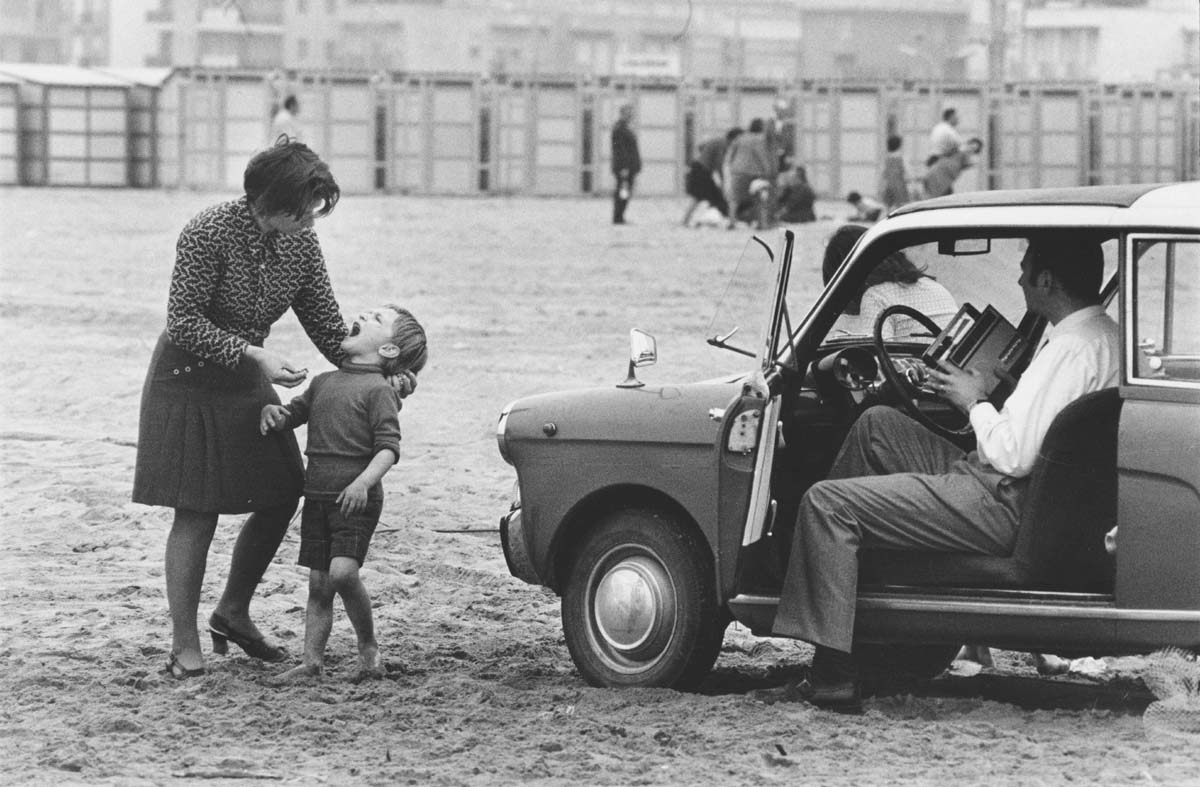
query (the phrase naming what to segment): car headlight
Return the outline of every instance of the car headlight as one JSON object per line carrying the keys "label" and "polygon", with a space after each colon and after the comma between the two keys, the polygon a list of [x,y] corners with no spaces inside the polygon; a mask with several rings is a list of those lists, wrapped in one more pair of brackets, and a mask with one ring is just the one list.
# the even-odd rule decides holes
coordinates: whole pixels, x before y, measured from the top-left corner
{"label": "car headlight", "polygon": [[512,464],[508,451],[507,439],[506,432],[508,419],[512,409],[514,402],[506,406],[501,412],[496,429],[496,436],[499,453],[506,463]]}

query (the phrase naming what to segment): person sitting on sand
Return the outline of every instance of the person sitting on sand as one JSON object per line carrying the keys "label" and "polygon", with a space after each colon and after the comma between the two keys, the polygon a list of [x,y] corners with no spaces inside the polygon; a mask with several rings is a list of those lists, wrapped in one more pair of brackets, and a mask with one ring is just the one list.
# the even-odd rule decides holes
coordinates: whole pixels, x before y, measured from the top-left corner
{"label": "person sitting on sand", "polygon": [[845,200],[855,209],[855,213],[847,220],[851,222],[863,222],[872,223],[879,220],[884,208],[882,204],[872,198],[864,196],[856,191],[850,191]]}
{"label": "person sitting on sand", "polygon": [[388,376],[419,373],[428,359],[424,329],[407,310],[389,304],[358,316],[340,347],[347,354],[339,369],[316,376],[307,391],[286,405],[268,404],[262,408],[259,429],[263,435],[309,423],[299,564],[310,568],[303,663],[277,677],[279,682],[322,674],[324,653],[332,625],[334,593],[340,595],[357,637],[360,661],[355,680],[382,676],[369,596],[358,574],[382,511],[383,493],[380,481],[399,457],[401,395],[386,381]]}

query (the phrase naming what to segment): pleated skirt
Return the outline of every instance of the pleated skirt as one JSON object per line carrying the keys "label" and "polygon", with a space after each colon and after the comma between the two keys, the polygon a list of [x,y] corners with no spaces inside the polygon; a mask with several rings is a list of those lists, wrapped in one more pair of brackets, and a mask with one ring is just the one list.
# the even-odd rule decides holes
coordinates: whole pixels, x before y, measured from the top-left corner
{"label": "pleated skirt", "polygon": [[164,333],[157,342],[143,388],[132,501],[208,513],[233,514],[256,511],[298,501],[303,485],[303,463],[292,431],[259,433],[260,412],[263,405],[280,403],[278,395],[254,364],[246,362],[231,371],[173,345]]}

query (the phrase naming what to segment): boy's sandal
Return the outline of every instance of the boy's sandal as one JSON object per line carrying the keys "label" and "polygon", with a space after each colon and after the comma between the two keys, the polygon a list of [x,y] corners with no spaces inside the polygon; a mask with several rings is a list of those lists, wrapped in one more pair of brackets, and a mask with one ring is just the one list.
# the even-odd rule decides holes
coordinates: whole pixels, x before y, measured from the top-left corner
{"label": "boy's sandal", "polygon": [[191,669],[186,668],[181,665],[178,660],[175,652],[171,652],[166,665],[165,670],[170,676],[176,680],[183,680],[189,678],[202,676],[206,674],[206,669],[202,667]]}

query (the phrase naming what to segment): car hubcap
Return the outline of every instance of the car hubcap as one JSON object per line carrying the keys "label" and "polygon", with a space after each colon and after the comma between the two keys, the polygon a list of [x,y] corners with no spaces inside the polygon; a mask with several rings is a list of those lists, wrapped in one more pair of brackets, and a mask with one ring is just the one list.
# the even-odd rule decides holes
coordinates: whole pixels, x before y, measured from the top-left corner
{"label": "car hubcap", "polygon": [[641,660],[658,655],[666,645],[674,628],[676,599],[670,578],[661,564],[648,556],[638,555],[623,558],[605,572],[596,585],[593,606],[596,631],[606,649],[614,656]]}

